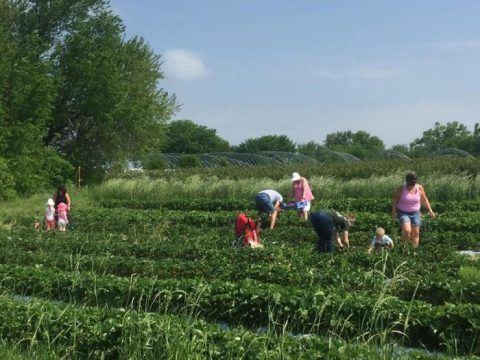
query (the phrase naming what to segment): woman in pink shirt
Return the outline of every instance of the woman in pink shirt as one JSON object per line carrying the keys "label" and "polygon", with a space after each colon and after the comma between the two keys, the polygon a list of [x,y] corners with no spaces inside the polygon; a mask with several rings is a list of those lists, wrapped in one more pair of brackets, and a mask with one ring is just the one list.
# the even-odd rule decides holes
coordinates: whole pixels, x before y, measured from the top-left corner
{"label": "woman in pink shirt", "polygon": [[405,184],[397,188],[394,195],[392,206],[392,219],[398,219],[401,226],[402,236],[402,240],[405,242],[410,242],[415,249],[419,246],[421,218],[420,210],[422,204],[427,208],[430,216],[434,219],[435,215],[431,207],[423,186],[417,183],[418,178],[415,172],[410,172],[406,175]]}
{"label": "woman in pink shirt", "polygon": [[292,185],[291,191],[289,197],[289,198],[293,198],[295,202],[305,202],[306,206],[299,210],[298,213],[299,217],[300,217],[306,221],[308,220],[308,213],[311,207],[311,202],[314,198],[312,191],[306,178],[302,177],[297,172],[293,172],[291,177]]}

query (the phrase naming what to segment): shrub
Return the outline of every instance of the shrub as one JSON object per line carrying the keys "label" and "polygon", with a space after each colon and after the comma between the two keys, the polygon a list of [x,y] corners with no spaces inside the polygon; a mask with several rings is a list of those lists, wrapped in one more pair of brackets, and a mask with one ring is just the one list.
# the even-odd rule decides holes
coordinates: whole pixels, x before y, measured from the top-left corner
{"label": "shrub", "polygon": [[179,163],[179,167],[182,168],[196,168],[201,166],[201,164],[200,160],[197,156],[193,155],[184,155],[180,157]]}

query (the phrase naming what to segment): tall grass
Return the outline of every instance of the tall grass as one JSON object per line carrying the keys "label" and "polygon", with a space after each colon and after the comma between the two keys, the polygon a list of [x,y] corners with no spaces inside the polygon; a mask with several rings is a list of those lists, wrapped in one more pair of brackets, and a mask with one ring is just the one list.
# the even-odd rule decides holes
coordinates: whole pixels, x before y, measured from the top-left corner
{"label": "tall grass", "polygon": [[[87,195],[94,201],[109,199],[120,199],[159,202],[168,199],[238,199],[253,198],[258,191],[269,189],[274,189],[280,192],[286,199],[290,191],[291,183],[289,179],[275,180],[269,178],[225,179],[220,179],[214,176],[207,178],[195,175],[182,179],[152,179],[145,177],[134,179],[115,179],[107,181],[100,185],[87,188]],[[391,198],[396,188],[403,183],[404,173],[385,176],[376,176],[366,179],[357,179],[343,180],[335,177],[319,176],[314,176],[308,179],[310,184],[317,199],[328,200],[337,200],[347,198]],[[480,179],[466,175],[440,174],[433,174],[421,178],[420,182],[424,187],[430,200],[443,201],[450,200],[454,201],[480,199]]]}

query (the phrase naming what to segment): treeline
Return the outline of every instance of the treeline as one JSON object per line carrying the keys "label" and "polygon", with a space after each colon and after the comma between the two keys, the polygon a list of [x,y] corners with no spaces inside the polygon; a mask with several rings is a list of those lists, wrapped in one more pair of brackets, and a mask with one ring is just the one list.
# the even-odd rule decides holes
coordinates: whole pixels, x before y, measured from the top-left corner
{"label": "treeline", "polygon": [[265,151],[296,152],[313,157],[324,161],[326,153],[330,151],[339,152],[351,155],[359,159],[379,159],[387,157],[406,158],[415,158],[444,153],[453,155],[466,156],[471,155],[476,156],[480,155],[480,125],[476,123],[472,132],[466,126],[458,122],[453,122],[445,124],[435,123],[433,128],[424,131],[421,138],[414,139],[409,145],[399,144],[387,148],[381,139],[364,131],[353,132],[349,130],[327,134],[322,142],[311,141],[307,143],[297,144],[286,135],[269,135],[247,139],[238,145],[233,146],[216,134],[216,130],[196,124],[189,120],[178,120],[170,123],[167,130],[167,141],[162,151],[166,153],[201,154],[205,153],[222,152],[255,153]]}

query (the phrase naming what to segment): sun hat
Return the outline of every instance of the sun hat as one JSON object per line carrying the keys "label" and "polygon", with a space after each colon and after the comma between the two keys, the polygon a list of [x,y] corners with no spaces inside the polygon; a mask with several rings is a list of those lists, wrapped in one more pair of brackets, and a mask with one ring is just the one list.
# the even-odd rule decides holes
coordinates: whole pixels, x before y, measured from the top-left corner
{"label": "sun hat", "polygon": [[52,206],[56,205],[55,204],[54,200],[51,198],[50,197],[47,201],[47,205]]}
{"label": "sun hat", "polygon": [[301,179],[301,175],[300,177],[299,173],[295,172],[293,172],[291,176],[291,180],[292,182],[297,181]]}
{"label": "sun hat", "polygon": [[57,208],[58,209],[56,210],[63,211],[67,209],[67,205],[64,203],[62,202],[58,204]]}

